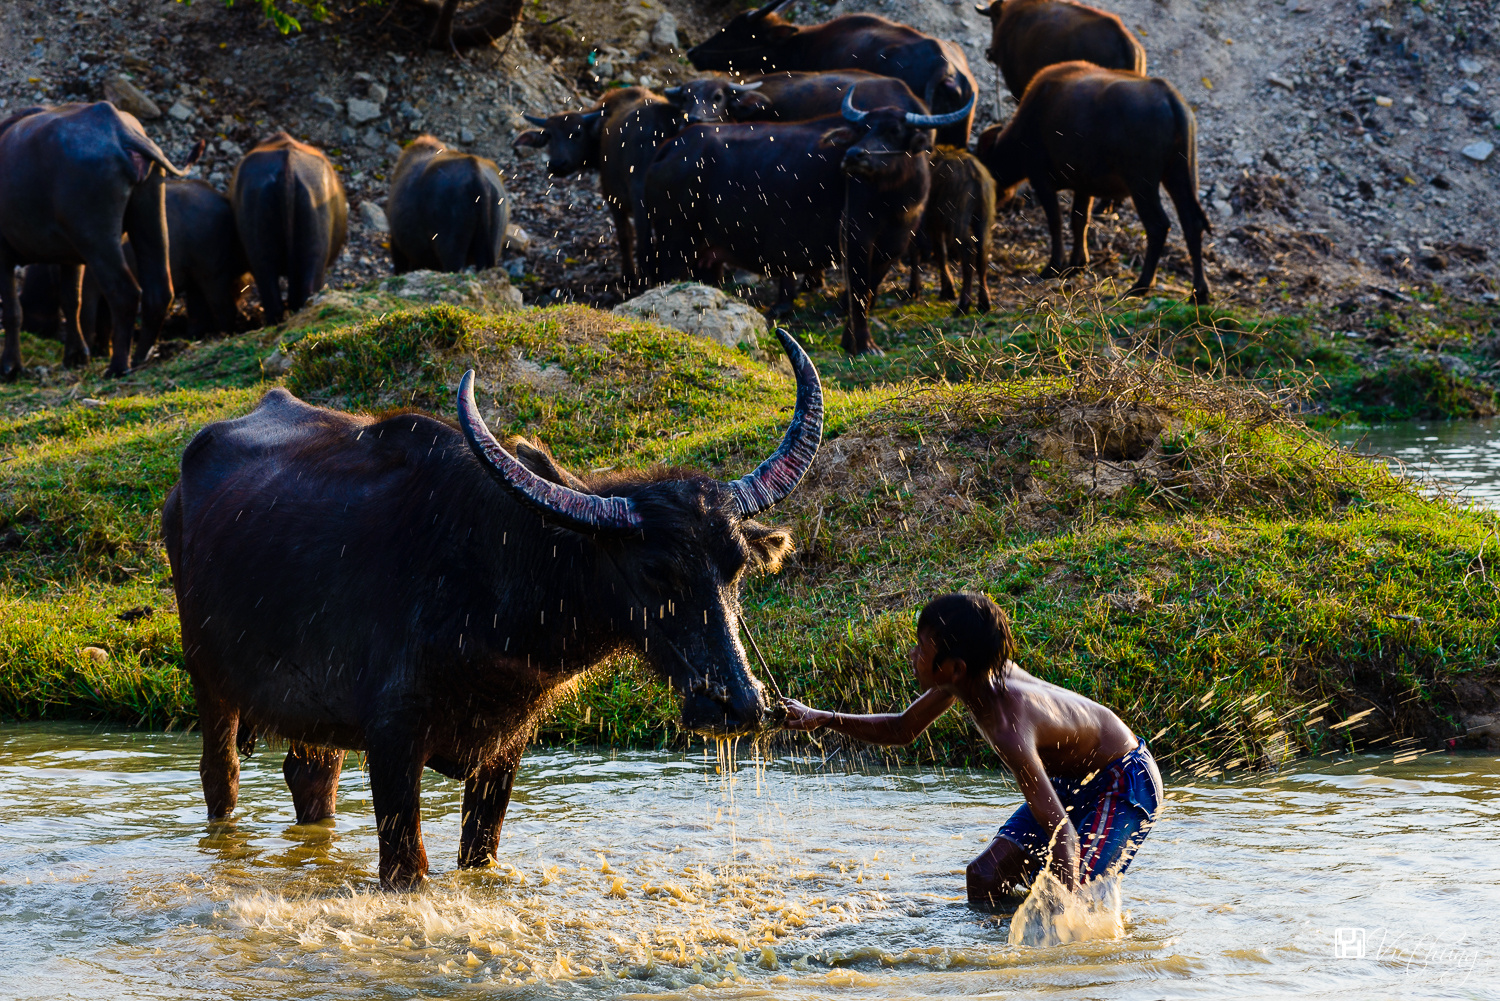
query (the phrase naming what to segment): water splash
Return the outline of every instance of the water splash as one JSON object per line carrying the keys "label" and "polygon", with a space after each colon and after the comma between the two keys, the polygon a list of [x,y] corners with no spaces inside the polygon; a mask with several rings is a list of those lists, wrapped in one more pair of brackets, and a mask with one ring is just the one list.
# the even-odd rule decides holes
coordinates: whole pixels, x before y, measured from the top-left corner
{"label": "water splash", "polygon": [[1125,934],[1121,906],[1120,878],[1116,876],[1092,880],[1072,893],[1045,868],[1038,876],[1025,900],[1012,918],[1009,941],[1012,946],[1048,947],[1075,942],[1119,939]]}

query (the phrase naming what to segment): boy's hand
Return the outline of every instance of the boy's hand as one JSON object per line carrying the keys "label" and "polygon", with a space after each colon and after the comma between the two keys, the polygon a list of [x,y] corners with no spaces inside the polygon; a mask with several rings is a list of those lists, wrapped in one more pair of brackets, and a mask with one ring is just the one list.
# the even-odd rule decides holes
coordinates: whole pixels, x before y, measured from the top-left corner
{"label": "boy's hand", "polygon": [[790,698],[782,698],[781,705],[787,715],[783,725],[787,729],[799,731],[811,731],[819,728],[831,720],[833,714],[812,708]]}

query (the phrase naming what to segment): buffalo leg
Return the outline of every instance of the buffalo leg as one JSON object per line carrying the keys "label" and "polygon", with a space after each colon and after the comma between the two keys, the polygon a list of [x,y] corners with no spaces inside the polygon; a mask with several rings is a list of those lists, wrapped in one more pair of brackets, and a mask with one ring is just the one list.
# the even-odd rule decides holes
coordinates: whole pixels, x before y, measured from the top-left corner
{"label": "buffalo leg", "polygon": [[1047,221],[1051,244],[1051,252],[1048,264],[1039,272],[1042,278],[1055,278],[1061,275],[1064,261],[1061,217],[1057,191],[1044,181],[1040,185],[1034,177],[1032,183],[1033,192],[1044,211]]}
{"label": "buffalo leg", "polygon": [[1204,272],[1202,253],[1202,236],[1208,225],[1206,217],[1196,196],[1195,185],[1188,170],[1181,171],[1183,176],[1173,176],[1178,172],[1169,170],[1165,185],[1176,209],[1192,264],[1193,276],[1194,302],[1199,305],[1208,305],[1210,300],[1208,286]]}
{"label": "buffalo leg", "polygon": [[1141,273],[1136,283],[1124,294],[1128,297],[1142,295],[1152,287],[1160,258],[1170,226],[1170,221],[1161,203],[1158,183],[1153,182],[1148,186],[1144,186],[1132,192],[1132,199],[1147,236],[1147,249]]}
{"label": "buffalo leg", "polygon": [[[940,298],[945,301],[951,301],[955,299],[955,289],[949,265],[948,247],[951,239],[949,232],[941,232],[933,242],[932,253],[940,284]],[[968,308],[960,306],[960,312],[966,312]]]}
{"label": "buffalo leg", "polygon": [[[147,183],[137,186],[126,206],[125,225],[134,255],[134,274],[138,282],[141,326],[133,357],[133,364],[139,364],[145,360],[155,343],[173,298],[173,290],[169,268],[168,243],[165,208],[165,187],[160,170],[155,169]],[[127,313],[126,330],[135,323],[135,310]],[[122,321],[116,316],[116,350],[120,348],[118,336]],[[120,358],[112,358],[111,370],[124,363],[123,352]]]}
{"label": "buffalo leg", "polygon": [[410,262],[406,254],[399,249],[394,239],[390,240],[390,255],[391,253],[393,274],[400,275],[412,270]]}
{"label": "buffalo leg", "polygon": [[203,695],[201,691],[195,693],[199,710],[203,744],[199,769],[208,816],[212,819],[226,817],[233,811],[237,803],[240,768],[237,741],[239,720],[237,711]]}
{"label": "buffalo leg", "polygon": [[975,260],[977,248],[966,239],[961,260],[960,290],[955,311],[955,315],[963,315],[968,313],[973,305],[973,289],[975,274]]}
{"label": "buffalo leg", "polygon": [[516,763],[503,762],[482,767],[466,780],[462,809],[462,827],[459,860],[460,868],[484,867],[495,862],[504,818],[510,799],[517,767]]}
{"label": "buffalo leg", "polygon": [[917,240],[913,240],[908,252],[909,272],[906,294],[908,299],[915,300],[919,299],[922,291],[921,274],[921,253]]}
{"label": "buffalo leg", "polygon": [[382,885],[389,889],[403,890],[413,888],[425,881],[428,865],[420,824],[420,781],[424,766],[419,749],[411,733],[369,733],[368,769],[380,849],[379,871]]}
{"label": "buffalo leg", "polygon": [[[844,349],[851,355],[873,354],[880,355],[882,351],[869,334],[868,315],[881,281],[889,269],[892,260],[873,248],[846,253],[846,277],[849,307],[843,340]],[[850,237],[845,244],[852,248],[860,244]]]}
{"label": "buffalo leg", "polygon": [[21,310],[16,284],[15,261],[0,240],[0,318],[3,318],[4,342],[3,353],[0,353],[0,379],[11,381],[20,376],[21,362],[19,346],[19,335],[21,324]]}
{"label": "buffalo leg", "polygon": [[112,332],[111,360],[106,375],[122,376],[130,372],[130,349],[135,319],[141,303],[141,291],[134,277],[126,267],[123,255],[117,246],[113,254],[101,256],[90,260],[87,265],[88,272],[93,274],[103,296],[108,301]]}
{"label": "buffalo leg", "polygon": [[297,824],[306,824],[332,817],[336,814],[336,798],[340,775],[346,751],[293,742],[283,763],[283,775],[292,794]]}
{"label": "buffalo leg", "polygon": [[991,302],[988,284],[988,273],[991,251],[991,233],[988,221],[982,217],[976,225],[971,250],[971,256],[978,286],[977,304],[979,312],[988,313],[991,309]]}
{"label": "buffalo leg", "polygon": [[87,364],[90,356],[89,348],[81,332],[80,325],[81,289],[83,278],[83,265],[60,265],[58,287],[63,323],[63,365],[69,369]]}
{"label": "buffalo leg", "polygon": [[629,288],[633,289],[639,284],[640,278],[636,265],[634,227],[630,212],[625,208],[617,208],[611,205],[610,210],[616,228],[624,283]]}
{"label": "buffalo leg", "polygon": [[1070,215],[1073,245],[1068,268],[1069,272],[1080,270],[1088,266],[1089,260],[1087,240],[1093,202],[1093,197],[1074,192]]}

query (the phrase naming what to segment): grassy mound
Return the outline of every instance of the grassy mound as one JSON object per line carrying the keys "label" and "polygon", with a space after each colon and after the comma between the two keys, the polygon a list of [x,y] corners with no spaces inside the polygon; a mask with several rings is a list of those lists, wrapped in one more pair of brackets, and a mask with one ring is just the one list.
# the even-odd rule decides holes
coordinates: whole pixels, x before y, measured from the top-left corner
{"label": "grassy mound", "polygon": [[[827,443],[807,481],[770,519],[790,526],[801,550],[780,576],[755,580],[745,597],[750,622],[783,690],[809,702],[853,711],[896,706],[916,694],[904,663],[916,610],[931,595],[960,587],[989,591],[1009,609],[1021,634],[1026,667],[1111,704],[1162,753],[1205,770],[1348,740],[1419,741],[1459,732],[1469,681],[1495,675],[1500,591],[1488,570],[1498,519],[1419,497],[1377,465],[1346,454],[1288,418],[1281,400],[1244,384],[1196,375],[1171,351],[1073,351],[1056,335],[1018,326],[1006,339],[937,337],[875,363],[846,361],[816,335],[809,337],[827,384]],[[0,389],[0,711],[12,716],[99,715],[160,725],[193,717],[157,520],[183,445],[205,423],[242,414],[277,380],[310,401],[363,411],[415,406],[449,414],[459,374],[478,369],[482,408],[496,431],[539,437],[575,469],[668,462],[737,477],[778,440],[795,396],[791,378],[738,352],[644,323],[576,307],[494,313],[380,300],[373,316],[345,303],[268,334],[194,346],[120,384],[52,377]],[[627,660],[593,676],[545,727],[544,740],[656,744],[675,739],[673,698]],[[938,761],[993,763],[961,716],[950,714],[913,753]],[[284,377],[267,378],[260,360],[276,350],[291,363]],[[922,368],[950,340],[955,370]]]}

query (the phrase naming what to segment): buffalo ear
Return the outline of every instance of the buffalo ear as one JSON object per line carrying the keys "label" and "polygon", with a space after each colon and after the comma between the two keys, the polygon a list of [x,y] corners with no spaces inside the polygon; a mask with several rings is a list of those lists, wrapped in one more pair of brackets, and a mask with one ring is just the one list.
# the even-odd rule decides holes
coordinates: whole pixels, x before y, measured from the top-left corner
{"label": "buffalo ear", "polygon": [[795,547],[789,533],[785,529],[771,528],[754,521],[741,522],[741,529],[757,563],[761,571],[774,573],[779,571],[785,558],[795,552]]}
{"label": "buffalo ear", "polygon": [[519,435],[507,440],[506,446],[519,461],[535,474],[554,483],[585,493],[592,492],[585,483],[558,465],[545,445],[541,441],[532,442]]}
{"label": "buffalo ear", "polygon": [[912,153],[923,153],[932,151],[933,147],[929,130],[921,129],[915,131],[907,146],[908,151]]}
{"label": "buffalo ear", "polygon": [[548,137],[543,130],[528,130],[519,134],[513,142],[513,147],[530,148],[538,149],[547,145]]}
{"label": "buffalo ear", "polygon": [[732,117],[744,120],[757,119],[768,116],[773,107],[772,103],[765,97],[757,93],[750,92],[736,95],[729,104],[728,109]]}
{"label": "buffalo ear", "polygon": [[818,145],[823,148],[832,147],[846,147],[853,144],[859,137],[859,131],[846,126],[835,128],[825,133],[820,137]]}

